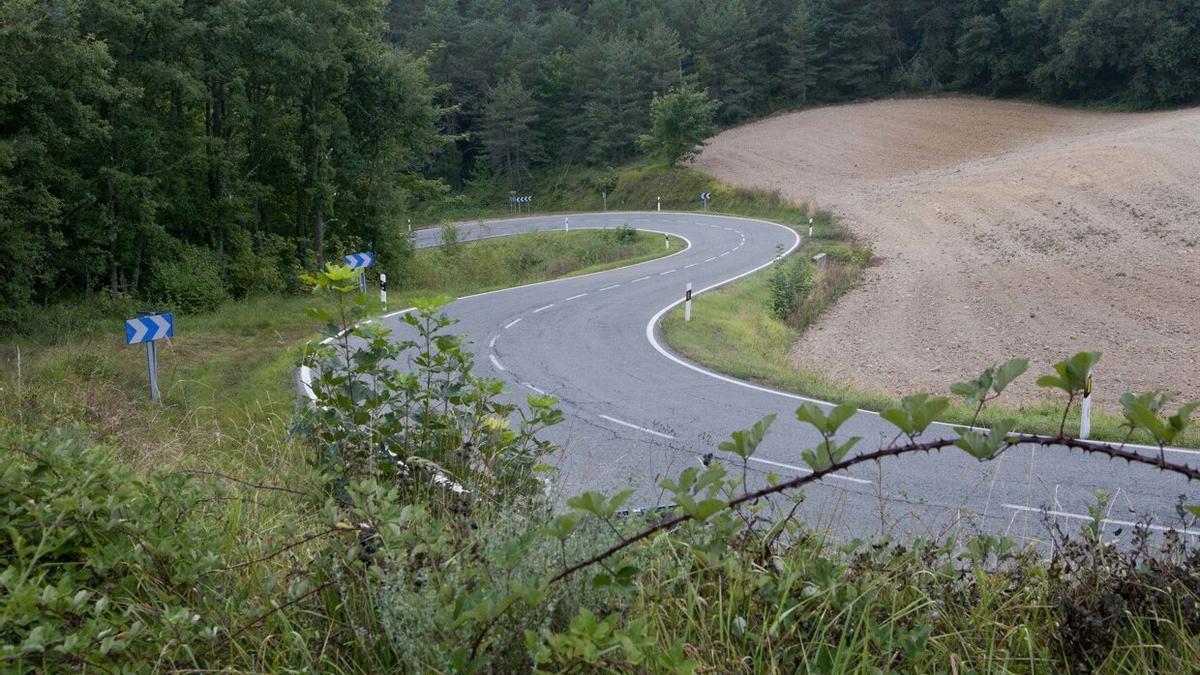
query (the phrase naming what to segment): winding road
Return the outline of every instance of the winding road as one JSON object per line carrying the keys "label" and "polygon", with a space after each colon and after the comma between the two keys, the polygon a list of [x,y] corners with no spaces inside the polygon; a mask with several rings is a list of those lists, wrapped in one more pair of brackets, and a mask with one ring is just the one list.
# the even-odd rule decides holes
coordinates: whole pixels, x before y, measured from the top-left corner
{"label": "winding road", "polygon": [[[769,472],[786,478],[807,472],[799,454],[819,442],[817,432],[796,420],[794,410],[805,398],[749,384],[705,370],[674,355],[663,344],[657,321],[681,300],[688,282],[696,288],[694,312],[705,312],[703,292],[760,270],[800,243],[792,229],[759,220],[691,213],[624,212],[570,215],[570,229],[615,227],[622,224],[683,238],[689,245],[682,252],[624,268],[461,298],[445,308],[459,323],[451,330],[468,335],[477,354],[477,373],[505,380],[509,396],[521,401],[531,392],[557,396],[566,421],[543,435],[563,448],[556,458],[561,474],[555,486],[566,496],[584,489],[613,490],[632,486],[634,505],[650,506],[667,501],[655,485],[711,453],[741,471],[737,457],[723,457],[716,445],[770,413],[778,414],[772,430],[750,463],[749,483],[761,486]],[[1060,449],[1035,449],[1019,445],[992,462],[980,463],[957,449],[856,467],[808,489],[800,513],[811,526],[826,528],[839,538],[885,533],[939,535],[958,528],[1045,539],[1047,517],[1072,530],[1090,519],[1087,509],[1098,489],[1114,496],[1106,517],[1106,532],[1129,531],[1142,515],[1152,515],[1152,529],[1180,525],[1176,506],[1182,494],[1193,504],[1200,496],[1182,477]],[[461,226],[463,240],[541,230],[564,230],[563,215],[502,220]],[[870,450],[890,442],[897,431],[876,414],[863,410],[844,425],[838,437],[862,436],[856,450]],[[415,232],[418,247],[440,245],[440,230]],[[1195,464],[1200,451],[1174,450],[1169,458]],[[934,425],[925,437],[954,435],[953,426]],[[393,313],[383,321],[397,331],[409,330]],[[1189,536],[1200,537],[1200,526],[1190,525]]]}

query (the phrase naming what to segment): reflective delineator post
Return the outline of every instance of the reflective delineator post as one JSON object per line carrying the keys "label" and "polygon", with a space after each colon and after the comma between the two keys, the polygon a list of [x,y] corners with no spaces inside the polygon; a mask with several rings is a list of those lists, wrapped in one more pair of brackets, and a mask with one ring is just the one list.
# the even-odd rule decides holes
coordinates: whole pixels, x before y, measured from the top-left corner
{"label": "reflective delineator post", "polygon": [[380,290],[380,299],[384,309],[386,310],[387,306],[387,279],[386,274],[381,273],[379,278]]}
{"label": "reflective delineator post", "polygon": [[684,312],[685,322],[690,322],[691,316],[693,287],[691,282],[689,282],[686,287],[685,296],[685,305]]}
{"label": "reflective delineator post", "polygon": [[564,230],[569,233],[569,217],[564,217]]}
{"label": "reflective delineator post", "polygon": [[808,235],[811,239],[813,235],[813,218],[810,217],[809,220]]}
{"label": "reflective delineator post", "polygon": [[602,197],[603,211],[607,213],[607,191],[602,191]]}
{"label": "reflective delineator post", "polygon": [[661,212],[661,196],[657,197],[657,211]]}
{"label": "reflective delineator post", "polygon": [[1087,440],[1090,433],[1091,417],[1091,408],[1093,384],[1092,376],[1089,370],[1086,382],[1081,407],[1080,440]]}
{"label": "reflective delineator post", "polygon": [[667,251],[668,250],[670,245],[669,235],[664,235],[664,247]]}

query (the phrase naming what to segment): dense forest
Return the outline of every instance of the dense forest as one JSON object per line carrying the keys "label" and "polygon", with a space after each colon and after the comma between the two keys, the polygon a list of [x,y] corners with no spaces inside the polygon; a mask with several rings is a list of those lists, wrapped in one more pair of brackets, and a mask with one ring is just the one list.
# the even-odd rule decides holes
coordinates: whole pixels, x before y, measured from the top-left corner
{"label": "dense forest", "polygon": [[233,295],[286,290],[297,274],[352,246],[371,246],[393,264],[405,255],[400,226],[409,208],[473,186],[523,190],[540,171],[579,164],[614,166],[637,158],[655,97],[677,89],[713,100],[716,124],[730,125],[780,109],[888,95],[956,91],[1146,108],[1187,104],[1200,96],[1200,2],[1183,0],[540,0],[0,0],[0,324],[20,322],[35,305],[98,292],[198,310]]}

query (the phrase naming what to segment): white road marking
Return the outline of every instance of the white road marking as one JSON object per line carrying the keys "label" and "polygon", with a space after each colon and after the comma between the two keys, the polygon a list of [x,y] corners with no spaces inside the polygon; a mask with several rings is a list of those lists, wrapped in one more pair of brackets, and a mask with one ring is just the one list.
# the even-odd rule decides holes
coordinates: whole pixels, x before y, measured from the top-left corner
{"label": "white road marking", "polygon": [[598,293],[599,292],[601,292],[617,288],[622,284],[615,284],[599,289]]}
{"label": "white road marking", "polygon": [[673,436],[635,425],[606,415],[601,414],[599,417],[614,423],[643,432],[649,434],[663,438],[674,440]]}
{"label": "white road marking", "polygon": [[732,251],[727,251],[725,252],[720,254],[718,257],[724,257],[730,254],[731,252]]}
{"label": "white road marking", "polygon": [[527,382],[523,382],[522,384],[533,391],[539,394],[544,395],[547,393],[545,391]]}
{"label": "white road marking", "polygon": [[739,245],[732,249],[732,251],[736,251],[740,249],[741,247],[741,245]]}
{"label": "white road marking", "polygon": [[414,311],[416,307],[411,307],[404,309],[400,310],[383,315],[383,318],[391,318]]}
{"label": "white road marking", "polygon": [[522,318],[518,317],[506,325],[505,324],[504,329],[508,329],[514,326],[522,320]]}
{"label": "white road marking", "polygon": [[505,371],[507,370],[498,360],[495,355],[489,355],[489,359],[495,368],[500,371]]}
{"label": "white road marking", "polygon": [[662,276],[673,273],[673,272],[677,271],[676,269],[672,269],[672,270],[665,271],[659,274],[659,276]]}
{"label": "white road marking", "polygon": [[701,263],[693,263],[685,266],[684,269],[688,269],[696,266]]}
{"label": "white road marking", "polygon": [[652,278],[649,276],[644,276],[629,282],[631,283],[635,283],[646,280]]}
{"label": "white road marking", "polygon": [[584,297],[588,295],[588,293],[582,293],[577,295],[575,295],[567,298],[563,301],[569,301],[577,299]]}
{"label": "white road marking", "polygon": [[554,307],[555,303],[552,303],[536,309],[531,312],[533,314],[539,313]]}
{"label": "white road marking", "polygon": [[[1092,516],[1055,510],[1049,510],[1005,503],[1003,507],[1015,510],[1027,512],[1044,513],[1051,516],[1090,521],[1094,520]],[[1174,529],[1188,535],[1195,535],[1200,536],[1200,530],[1183,530],[1155,525],[1147,525],[1148,529],[1164,532]],[[1116,525],[1128,527],[1133,527],[1140,524],[1130,521],[1103,518],[1100,522],[1106,525]]]}
{"label": "white road marking", "polygon": [[717,257],[715,256],[709,258],[704,261],[705,263],[713,261],[717,259]]}
{"label": "white road marking", "polygon": [[489,349],[494,349],[496,343],[499,336],[499,334],[497,334],[493,336],[489,342]]}
{"label": "white road marking", "polygon": [[[756,462],[773,466],[790,470],[804,474],[811,474],[812,470],[808,468],[791,465],[754,457],[749,457],[748,461]],[[868,485],[872,485],[873,481],[853,477],[835,474],[831,474],[825,477],[833,479],[841,480]]]}

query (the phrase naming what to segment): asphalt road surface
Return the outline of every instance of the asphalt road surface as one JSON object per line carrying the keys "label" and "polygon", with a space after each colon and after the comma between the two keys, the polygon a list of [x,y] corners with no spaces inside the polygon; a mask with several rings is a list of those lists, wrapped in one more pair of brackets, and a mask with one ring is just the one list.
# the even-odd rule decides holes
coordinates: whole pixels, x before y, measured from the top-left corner
{"label": "asphalt road surface", "polygon": [[[778,414],[773,429],[749,465],[749,483],[761,486],[769,471],[786,479],[807,472],[800,453],[821,440],[815,431],[797,421],[793,412],[804,398],[736,381],[691,364],[668,352],[656,325],[660,317],[683,297],[687,282],[695,287],[694,313],[706,312],[703,291],[762,269],[799,243],[796,233],[780,225],[748,219],[691,213],[619,213],[570,215],[570,229],[614,227],[624,224],[685,239],[689,246],[680,253],[625,268],[462,298],[449,305],[445,311],[460,322],[451,330],[469,336],[477,356],[477,373],[503,380],[515,399],[542,392],[558,397],[567,421],[543,434],[564,449],[554,460],[561,472],[556,485],[565,497],[585,489],[636,489],[630,504],[649,507],[669,500],[656,485],[711,452],[740,474],[739,459],[719,453],[717,444],[769,414]],[[1148,515],[1155,530],[1180,526],[1179,495],[1196,504],[1200,494],[1181,477],[1061,449],[1020,447],[1009,449],[1000,459],[983,464],[955,449],[861,465],[807,489],[800,513],[811,526],[829,529],[837,537],[914,534],[937,535],[956,530],[1001,532],[1013,536],[1045,539],[1049,521],[1073,530],[1090,520],[1087,508],[1098,489],[1113,496],[1105,521],[1105,533],[1131,532],[1133,523]],[[564,230],[563,215],[493,221],[460,227],[463,241],[540,230]],[[863,410],[844,425],[838,437],[862,436],[855,453],[890,444],[897,430],[877,415]],[[440,245],[440,230],[417,231],[417,246]],[[1196,464],[1200,451],[1174,450],[1169,459]],[[921,440],[955,435],[952,426],[934,426]],[[408,329],[392,315],[384,322],[401,332]],[[1200,537],[1200,526],[1190,524],[1189,537]]]}

